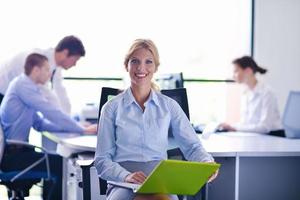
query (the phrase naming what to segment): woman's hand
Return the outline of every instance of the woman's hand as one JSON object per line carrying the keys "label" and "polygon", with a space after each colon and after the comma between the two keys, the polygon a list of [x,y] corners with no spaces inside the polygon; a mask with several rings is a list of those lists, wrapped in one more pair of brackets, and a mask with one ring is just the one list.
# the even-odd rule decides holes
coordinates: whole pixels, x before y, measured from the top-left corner
{"label": "woman's hand", "polygon": [[[209,183],[213,181],[215,178],[216,180],[217,175],[218,177],[219,169],[217,169],[215,173],[209,177],[208,182]],[[214,162],[207,162],[210,163],[216,163]]]}
{"label": "woman's hand", "polygon": [[209,178],[208,183],[212,182],[215,178],[216,180],[217,175],[218,177],[219,169],[210,177]]}
{"label": "woman's hand", "polygon": [[125,182],[137,184],[142,184],[145,180],[147,178],[145,174],[141,171],[137,171],[139,172],[135,172],[130,174],[126,176],[125,181]]}
{"label": "woman's hand", "polygon": [[154,194],[156,195],[144,195],[140,194],[138,195],[133,199],[136,200],[172,200],[167,196],[169,195]]}
{"label": "woman's hand", "polygon": [[226,123],[222,123],[218,126],[222,129],[228,131],[236,131],[236,129],[230,125]]}
{"label": "woman's hand", "polygon": [[91,134],[95,134],[97,131],[97,124],[92,124],[90,125],[89,125],[85,127],[84,128],[84,133]]}

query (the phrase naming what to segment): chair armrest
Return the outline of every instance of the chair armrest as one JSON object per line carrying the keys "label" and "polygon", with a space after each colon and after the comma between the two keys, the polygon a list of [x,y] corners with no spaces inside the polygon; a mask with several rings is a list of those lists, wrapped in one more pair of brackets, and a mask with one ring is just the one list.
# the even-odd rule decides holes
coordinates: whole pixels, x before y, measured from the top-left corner
{"label": "chair armrest", "polygon": [[11,179],[12,182],[16,180],[22,175],[30,170],[43,161],[45,161],[46,165],[46,169],[48,177],[49,180],[51,178],[51,174],[48,155],[49,154],[47,150],[45,148],[37,146],[30,144],[27,142],[16,140],[7,139],[6,141],[6,145],[7,144],[21,145],[26,147],[37,148],[39,149],[43,152],[44,156],[33,163],[26,168],[21,171],[15,176]]}
{"label": "chair armrest", "polygon": [[76,164],[81,167],[92,167],[94,163],[94,160],[76,160]]}
{"label": "chair armrest", "polygon": [[39,146],[33,145],[27,142],[16,140],[7,139],[6,142],[6,144],[11,144],[22,145],[28,147],[36,148],[41,150],[45,153],[48,154],[49,152],[44,148]]}

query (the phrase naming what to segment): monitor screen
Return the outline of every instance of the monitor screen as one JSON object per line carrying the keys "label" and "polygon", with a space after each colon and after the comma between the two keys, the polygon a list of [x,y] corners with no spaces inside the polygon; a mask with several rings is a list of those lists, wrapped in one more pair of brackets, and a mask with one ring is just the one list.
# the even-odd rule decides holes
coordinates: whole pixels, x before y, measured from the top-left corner
{"label": "monitor screen", "polygon": [[169,74],[160,74],[156,79],[156,80],[159,85],[160,89],[170,89],[183,88],[184,86],[183,74],[181,73],[171,73]]}
{"label": "monitor screen", "polygon": [[285,132],[286,137],[291,138],[300,138],[300,125],[299,121],[300,117],[300,90],[299,92],[295,92],[294,91],[290,92],[287,103],[285,109],[283,117],[283,124]]}
{"label": "monitor screen", "polygon": [[109,101],[115,97],[117,95],[108,95],[107,100],[108,101]]}

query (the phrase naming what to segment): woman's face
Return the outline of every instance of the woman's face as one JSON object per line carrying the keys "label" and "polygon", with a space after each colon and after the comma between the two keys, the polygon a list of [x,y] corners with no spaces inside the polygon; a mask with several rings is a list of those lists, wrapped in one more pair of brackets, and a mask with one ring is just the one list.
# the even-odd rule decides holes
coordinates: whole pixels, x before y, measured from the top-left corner
{"label": "woman's face", "polygon": [[242,69],[239,65],[235,64],[233,64],[233,79],[238,83],[245,83],[247,78],[247,74],[246,69]]}
{"label": "woman's face", "polygon": [[156,68],[154,61],[154,58],[152,54],[148,49],[142,48],[137,50],[136,50],[129,59],[129,61],[126,67],[126,69],[129,73],[131,81],[131,85],[139,86],[147,86],[151,87],[151,82],[153,75],[157,70],[157,66]]}

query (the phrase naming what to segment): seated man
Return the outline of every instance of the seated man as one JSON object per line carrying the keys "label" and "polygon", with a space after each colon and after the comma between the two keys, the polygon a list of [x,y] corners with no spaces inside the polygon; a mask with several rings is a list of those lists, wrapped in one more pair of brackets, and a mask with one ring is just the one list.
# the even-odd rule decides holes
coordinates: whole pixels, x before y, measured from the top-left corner
{"label": "seated man", "polygon": [[[5,139],[11,139],[23,141],[28,141],[30,131],[31,127],[39,131],[65,132],[90,133],[96,133],[96,126],[92,125],[87,127],[83,127],[48,101],[43,95],[38,84],[45,84],[49,79],[51,75],[47,57],[37,53],[33,53],[28,56],[25,63],[25,74],[22,74],[15,78],[10,84],[2,102],[0,109],[0,121],[5,135]],[[41,153],[36,152],[32,149],[28,150],[23,147],[9,146],[5,146],[5,149],[3,159],[1,163],[1,170],[6,171],[17,170],[24,169],[42,156]],[[61,178],[61,169],[56,162],[59,157],[51,154],[50,159],[50,163],[51,173]],[[61,184],[59,180],[50,199],[61,199]],[[45,170],[45,164],[43,163],[34,168],[34,170]]]}

